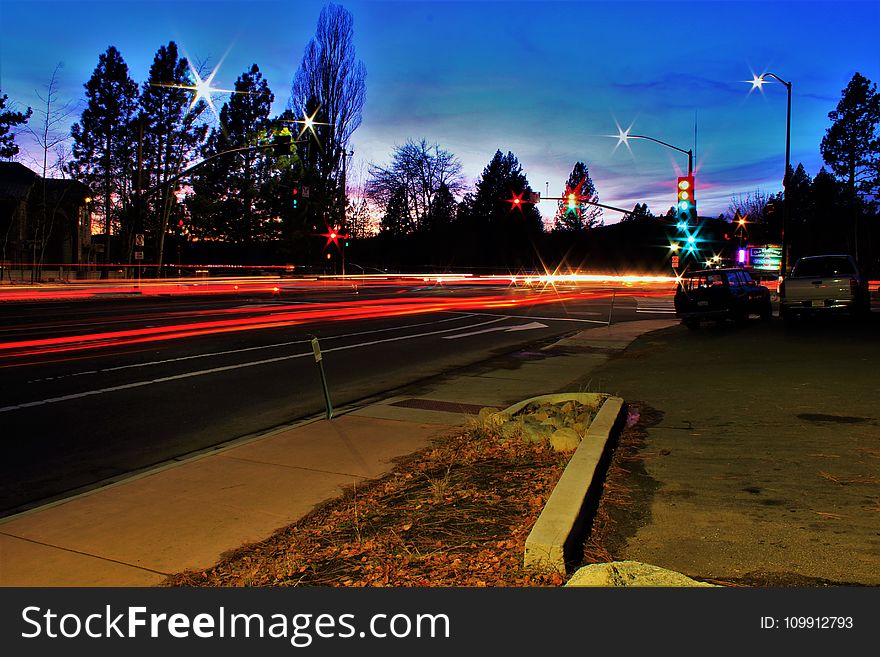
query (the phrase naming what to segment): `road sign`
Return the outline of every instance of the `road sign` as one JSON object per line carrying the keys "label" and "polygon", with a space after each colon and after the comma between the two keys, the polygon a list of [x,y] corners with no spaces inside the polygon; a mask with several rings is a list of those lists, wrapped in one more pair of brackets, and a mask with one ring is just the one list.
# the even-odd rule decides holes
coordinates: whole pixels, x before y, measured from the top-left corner
{"label": "road sign", "polygon": [[309,198],[310,192],[310,190],[308,186],[304,186],[302,189],[302,196],[305,198]]}
{"label": "road sign", "polygon": [[679,266],[679,256],[674,254],[671,258],[672,263],[671,264],[673,268],[678,268]]}
{"label": "road sign", "polygon": [[143,260],[144,258],[144,252],[142,251],[135,251],[134,254],[134,259],[137,260]]}
{"label": "road sign", "polygon": [[135,234],[135,246],[139,247],[143,247],[145,242],[144,241],[144,234]]}
{"label": "road sign", "polygon": [[313,338],[311,341],[311,345],[313,350],[315,361],[316,363],[322,361],[322,356],[319,344],[318,338]]}

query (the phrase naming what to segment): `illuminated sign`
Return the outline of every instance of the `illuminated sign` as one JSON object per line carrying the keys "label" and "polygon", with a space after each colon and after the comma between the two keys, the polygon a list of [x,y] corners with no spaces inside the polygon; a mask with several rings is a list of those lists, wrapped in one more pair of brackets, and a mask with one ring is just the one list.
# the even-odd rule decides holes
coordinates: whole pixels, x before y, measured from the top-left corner
{"label": "illuminated sign", "polygon": [[771,271],[779,271],[781,266],[782,247],[777,246],[767,246],[763,247],[749,247],[749,260],[753,269]]}

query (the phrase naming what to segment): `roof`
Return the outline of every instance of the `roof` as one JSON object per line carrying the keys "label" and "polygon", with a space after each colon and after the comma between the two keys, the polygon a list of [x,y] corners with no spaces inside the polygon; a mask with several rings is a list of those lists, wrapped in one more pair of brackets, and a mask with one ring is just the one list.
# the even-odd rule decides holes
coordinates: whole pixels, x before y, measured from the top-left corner
{"label": "roof", "polygon": [[18,162],[0,162],[0,200],[22,201],[26,200],[34,183],[40,177],[27,167]]}
{"label": "roof", "polygon": [[[18,162],[0,162],[0,201],[9,201],[18,202],[27,201],[30,194],[43,178],[29,168]],[[46,193],[49,200],[54,203],[61,201],[76,204],[91,195],[89,187],[83,183],[69,179],[46,178]]]}

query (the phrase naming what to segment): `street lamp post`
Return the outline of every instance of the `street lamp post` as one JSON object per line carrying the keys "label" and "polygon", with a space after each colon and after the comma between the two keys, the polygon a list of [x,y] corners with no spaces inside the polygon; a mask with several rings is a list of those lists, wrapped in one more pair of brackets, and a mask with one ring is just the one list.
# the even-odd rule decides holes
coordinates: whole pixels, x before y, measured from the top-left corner
{"label": "street lamp post", "polygon": [[789,190],[790,148],[791,103],[792,83],[771,72],[766,72],[759,76],[755,76],[751,82],[754,88],[760,88],[768,75],[786,87],[787,93],[786,131],[785,154],[785,167],[783,181],[784,200],[781,236],[781,251],[780,274],[784,277],[786,273],[787,261],[787,248],[786,231],[789,222],[790,204]]}

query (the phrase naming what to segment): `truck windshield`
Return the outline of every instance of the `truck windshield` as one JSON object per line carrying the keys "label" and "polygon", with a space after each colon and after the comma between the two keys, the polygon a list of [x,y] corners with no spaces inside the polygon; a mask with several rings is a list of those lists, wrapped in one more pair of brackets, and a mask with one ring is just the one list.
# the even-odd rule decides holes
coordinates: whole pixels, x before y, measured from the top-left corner
{"label": "truck windshield", "polygon": [[849,259],[845,257],[829,257],[825,258],[812,258],[800,260],[795,266],[792,272],[792,277],[805,277],[828,278],[854,275],[855,272]]}

